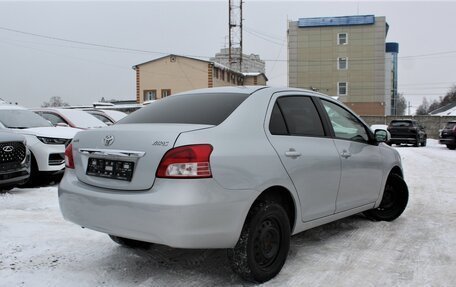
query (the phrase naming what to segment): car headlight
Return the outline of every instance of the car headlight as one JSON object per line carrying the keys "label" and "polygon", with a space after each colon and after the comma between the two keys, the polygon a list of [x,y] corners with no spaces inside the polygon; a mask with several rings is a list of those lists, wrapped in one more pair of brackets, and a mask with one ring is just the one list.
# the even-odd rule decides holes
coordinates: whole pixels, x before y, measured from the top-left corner
{"label": "car headlight", "polygon": [[42,137],[37,136],[38,139],[45,144],[59,144],[66,145],[69,140],[68,139],[60,138]]}

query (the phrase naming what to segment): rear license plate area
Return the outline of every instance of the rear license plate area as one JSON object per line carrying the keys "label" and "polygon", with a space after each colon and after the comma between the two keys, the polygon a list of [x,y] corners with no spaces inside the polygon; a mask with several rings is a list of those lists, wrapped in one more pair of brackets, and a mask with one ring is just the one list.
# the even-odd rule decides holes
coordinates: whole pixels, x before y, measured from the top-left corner
{"label": "rear license plate area", "polygon": [[92,176],[114,179],[118,180],[131,181],[134,169],[134,162],[126,161],[113,160],[94,158],[89,158],[88,163],[86,174]]}

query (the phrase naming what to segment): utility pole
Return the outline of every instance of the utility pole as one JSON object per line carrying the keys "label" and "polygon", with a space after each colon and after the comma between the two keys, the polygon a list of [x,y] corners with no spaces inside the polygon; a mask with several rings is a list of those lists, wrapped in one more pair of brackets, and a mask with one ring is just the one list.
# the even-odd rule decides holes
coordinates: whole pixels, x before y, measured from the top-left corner
{"label": "utility pole", "polygon": [[409,100],[408,103],[408,115],[411,115],[411,105]]}
{"label": "utility pole", "polygon": [[229,67],[234,70],[242,72],[242,55],[243,37],[242,26],[243,22],[242,15],[242,10],[243,0],[229,0],[229,48],[228,55]]}

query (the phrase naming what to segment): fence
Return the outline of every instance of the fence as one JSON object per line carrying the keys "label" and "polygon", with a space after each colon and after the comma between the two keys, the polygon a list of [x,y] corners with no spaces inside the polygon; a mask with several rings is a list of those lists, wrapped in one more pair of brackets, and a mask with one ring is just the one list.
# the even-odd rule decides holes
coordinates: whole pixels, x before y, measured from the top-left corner
{"label": "fence", "polygon": [[370,125],[377,124],[384,124],[388,125],[393,119],[413,119],[417,121],[424,126],[429,139],[430,138],[438,139],[439,135],[439,130],[443,128],[448,121],[456,121],[456,116],[362,116],[365,122]]}

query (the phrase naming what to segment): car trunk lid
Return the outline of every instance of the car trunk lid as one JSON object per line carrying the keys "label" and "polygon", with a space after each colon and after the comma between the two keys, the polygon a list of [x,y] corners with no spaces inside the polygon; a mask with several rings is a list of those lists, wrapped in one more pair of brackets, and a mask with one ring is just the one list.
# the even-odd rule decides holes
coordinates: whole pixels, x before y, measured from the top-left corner
{"label": "car trunk lid", "polygon": [[85,131],[78,133],[73,142],[73,152],[76,174],[80,181],[94,186],[116,190],[143,190],[150,189],[154,184],[157,168],[164,154],[173,147],[176,140],[181,133],[196,130],[212,127],[211,125],[183,124],[122,124],[101,129]]}

